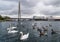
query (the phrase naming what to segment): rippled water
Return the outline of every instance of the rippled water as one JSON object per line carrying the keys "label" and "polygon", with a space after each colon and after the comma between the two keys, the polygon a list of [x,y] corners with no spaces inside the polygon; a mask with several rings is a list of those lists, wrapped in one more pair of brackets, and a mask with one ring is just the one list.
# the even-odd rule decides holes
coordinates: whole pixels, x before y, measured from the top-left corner
{"label": "rippled water", "polygon": [[[17,26],[17,22],[4,22],[0,22],[0,42],[60,42],[60,32],[57,33],[59,34],[51,35],[51,30],[52,28],[57,31],[60,31],[60,21],[26,21],[22,22],[22,23],[21,27],[19,24],[19,27],[16,27],[21,29],[19,30],[24,32],[24,34],[25,34],[29,32],[30,34],[28,39],[24,41],[20,41],[18,38],[19,35],[19,37],[21,36],[17,33],[13,34],[8,34],[7,28],[8,28],[11,23],[14,25],[12,26]],[[37,28],[35,29],[32,28],[32,24],[35,24],[33,23],[37,23],[37,27],[41,28],[41,26],[48,26],[48,36],[39,37],[39,31],[38,33]],[[51,26],[53,27],[49,27],[49,24],[53,25]],[[17,28],[17,30],[18,30],[18,29]]]}

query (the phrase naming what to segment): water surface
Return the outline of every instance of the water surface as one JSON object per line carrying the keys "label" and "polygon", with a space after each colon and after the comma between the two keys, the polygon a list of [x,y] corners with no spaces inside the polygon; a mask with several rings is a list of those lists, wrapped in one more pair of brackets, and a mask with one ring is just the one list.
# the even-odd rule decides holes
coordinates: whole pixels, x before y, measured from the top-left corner
{"label": "water surface", "polygon": [[[24,33],[25,34],[29,32],[30,34],[28,39],[24,41],[20,41],[18,38],[18,34],[20,38],[20,35],[18,33],[12,34],[8,34],[7,28],[8,28],[10,24],[13,24],[13,26],[17,26],[17,24],[19,22],[0,22],[0,42],[60,42],[60,32],[57,33],[59,34],[51,35],[51,30],[52,28],[57,31],[60,31],[60,21],[23,21],[21,26],[17,27],[17,31],[19,27],[20,29],[20,31],[23,31]],[[48,36],[39,37],[39,31],[38,33],[37,28],[35,29],[32,28],[32,24],[35,24],[33,23],[37,23],[37,27],[41,28],[41,26],[48,26]],[[51,28],[49,25],[50,23],[52,26]]]}

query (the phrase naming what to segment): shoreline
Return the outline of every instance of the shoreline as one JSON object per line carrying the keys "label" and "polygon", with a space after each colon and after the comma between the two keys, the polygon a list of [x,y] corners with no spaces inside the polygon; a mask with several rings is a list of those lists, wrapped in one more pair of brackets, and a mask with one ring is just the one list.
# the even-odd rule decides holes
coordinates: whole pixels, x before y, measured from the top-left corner
{"label": "shoreline", "polygon": [[[1,22],[19,22],[17,21],[0,21]],[[44,20],[40,20],[38,21],[42,21]],[[36,21],[38,20],[33,20]]]}
{"label": "shoreline", "polygon": [[[60,19],[35,19],[25,18],[21,18],[22,20],[20,21],[25,21],[23,20],[30,21],[60,21]],[[13,21],[18,21],[18,18],[17,20],[15,19],[11,19],[7,20],[0,20],[0,22],[10,21],[15,22]]]}

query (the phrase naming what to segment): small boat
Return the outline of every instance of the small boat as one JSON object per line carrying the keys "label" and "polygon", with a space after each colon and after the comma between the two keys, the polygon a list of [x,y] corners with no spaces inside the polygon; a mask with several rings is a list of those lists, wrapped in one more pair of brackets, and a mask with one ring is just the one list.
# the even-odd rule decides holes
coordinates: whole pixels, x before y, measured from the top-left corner
{"label": "small boat", "polygon": [[29,33],[23,35],[23,32],[20,32],[21,35],[20,40],[24,40],[28,39],[29,35]]}

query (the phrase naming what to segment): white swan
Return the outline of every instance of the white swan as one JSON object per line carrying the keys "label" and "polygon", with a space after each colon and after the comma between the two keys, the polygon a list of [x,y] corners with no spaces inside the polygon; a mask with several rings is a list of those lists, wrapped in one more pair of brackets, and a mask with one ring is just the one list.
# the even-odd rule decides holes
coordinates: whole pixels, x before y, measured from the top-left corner
{"label": "white swan", "polygon": [[23,36],[23,32],[20,32],[21,35],[20,40],[25,40],[29,37],[29,33],[28,33],[24,35]]}
{"label": "white swan", "polygon": [[18,28],[16,27],[9,27],[11,28],[7,28],[7,30],[14,29]]}
{"label": "white swan", "polygon": [[17,33],[19,31],[13,30],[9,30],[8,33]]}

